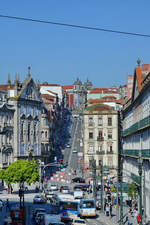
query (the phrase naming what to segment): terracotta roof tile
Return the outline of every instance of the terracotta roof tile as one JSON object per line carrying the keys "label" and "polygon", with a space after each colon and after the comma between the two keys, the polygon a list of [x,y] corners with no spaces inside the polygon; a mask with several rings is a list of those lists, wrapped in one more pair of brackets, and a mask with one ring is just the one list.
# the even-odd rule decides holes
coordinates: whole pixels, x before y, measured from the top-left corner
{"label": "terracotta roof tile", "polygon": [[58,84],[52,84],[42,83],[44,84],[40,84],[40,86],[61,86]]}
{"label": "terracotta roof tile", "polygon": [[101,111],[108,110],[112,110],[113,108],[107,105],[103,104],[95,104],[91,106],[89,106],[86,108],[84,109],[87,111]]}

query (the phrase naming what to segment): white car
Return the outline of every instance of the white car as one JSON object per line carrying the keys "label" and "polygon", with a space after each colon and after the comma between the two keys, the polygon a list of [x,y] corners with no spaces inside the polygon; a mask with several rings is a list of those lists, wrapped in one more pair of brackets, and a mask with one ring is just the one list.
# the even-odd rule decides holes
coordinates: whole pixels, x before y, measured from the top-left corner
{"label": "white car", "polygon": [[76,153],[77,153],[77,150],[75,149],[71,152]]}
{"label": "white car", "polygon": [[50,188],[48,189],[52,191],[57,191],[58,190],[58,186],[55,184],[51,184]]}
{"label": "white car", "polygon": [[74,218],[72,224],[73,225],[82,225],[82,224],[86,225],[86,224],[85,220],[78,218]]}

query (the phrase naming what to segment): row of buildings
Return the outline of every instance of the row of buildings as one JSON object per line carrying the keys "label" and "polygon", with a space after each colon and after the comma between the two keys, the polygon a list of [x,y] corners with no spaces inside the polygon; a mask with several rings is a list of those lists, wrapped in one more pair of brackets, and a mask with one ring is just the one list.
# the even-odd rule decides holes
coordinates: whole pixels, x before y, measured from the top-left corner
{"label": "row of buildings", "polygon": [[[119,88],[97,88],[89,90],[87,94],[87,101],[86,106],[83,112],[83,141],[84,167],[85,171],[91,167],[93,158],[96,162],[96,168],[100,171],[100,164],[102,161],[103,167],[107,169],[109,176],[118,178],[118,174],[122,174],[123,182],[130,183],[135,183],[139,192],[139,209],[144,208],[144,220],[146,221],[150,220],[150,141],[150,64],[146,64],[140,65],[140,60],[137,60],[138,65],[134,69],[134,75],[127,75],[127,83]],[[123,165],[123,171],[120,166]]]}

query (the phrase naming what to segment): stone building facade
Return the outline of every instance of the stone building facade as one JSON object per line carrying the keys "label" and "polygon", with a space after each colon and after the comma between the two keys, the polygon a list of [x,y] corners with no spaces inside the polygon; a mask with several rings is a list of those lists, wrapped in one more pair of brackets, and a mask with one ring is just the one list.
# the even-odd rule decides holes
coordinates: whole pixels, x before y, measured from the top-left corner
{"label": "stone building facade", "polygon": [[98,169],[100,161],[102,161],[104,166],[109,170],[110,175],[115,176],[113,175],[117,175],[118,165],[118,113],[114,108],[104,104],[96,104],[98,105],[93,105],[86,108],[85,109],[83,113],[83,137],[84,159],[84,163],[89,169],[91,164],[91,160],[94,158],[96,161],[96,165]]}

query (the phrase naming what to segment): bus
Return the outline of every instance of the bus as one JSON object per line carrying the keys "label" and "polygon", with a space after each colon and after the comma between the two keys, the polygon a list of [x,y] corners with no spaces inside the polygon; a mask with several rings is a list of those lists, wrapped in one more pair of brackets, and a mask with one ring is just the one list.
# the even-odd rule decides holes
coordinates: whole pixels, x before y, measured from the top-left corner
{"label": "bus", "polygon": [[79,200],[75,200],[73,195],[71,194],[58,194],[57,200],[58,200],[59,213],[61,214],[61,221],[64,222],[72,222],[73,218],[78,216],[79,210],[79,205],[80,201]]}
{"label": "bus", "polygon": [[94,201],[95,200],[83,199],[80,201],[79,214],[77,214],[81,217],[80,218],[92,217],[96,217],[96,205]]}

